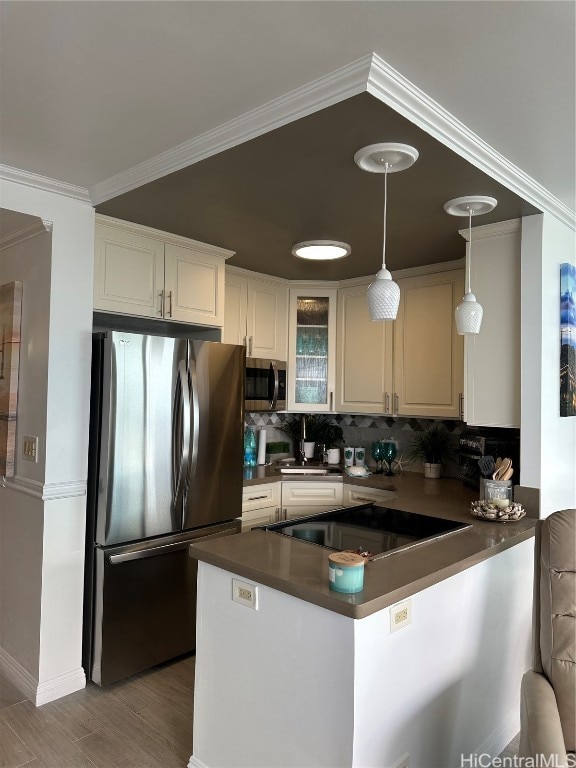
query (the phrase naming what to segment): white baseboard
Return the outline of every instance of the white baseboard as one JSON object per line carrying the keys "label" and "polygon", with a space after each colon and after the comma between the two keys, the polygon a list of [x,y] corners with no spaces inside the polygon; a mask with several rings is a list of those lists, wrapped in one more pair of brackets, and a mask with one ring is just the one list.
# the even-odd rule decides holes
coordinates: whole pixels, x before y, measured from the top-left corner
{"label": "white baseboard", "polygon": [[476,756],[486,754],[495,757],[499,755],[510,742],[518,733],[520,729],[520,701],[517,706],[515,706],[501,722],[500,724],[475,751]]}
{"label": "white baseboard", "polygon": [[205,764],[193,755],[192,755],[188,763],[188,768],[208,768]]}
{"label": "white baseboard", "polygon": [[86,686],[86,678],[83,668],[79,668],[41,683],[36,680],[33,675],[9,654],[4,649],[0,648],[0,670],[14,685],[18,690],[36,706],[40,706],[82,689]]}

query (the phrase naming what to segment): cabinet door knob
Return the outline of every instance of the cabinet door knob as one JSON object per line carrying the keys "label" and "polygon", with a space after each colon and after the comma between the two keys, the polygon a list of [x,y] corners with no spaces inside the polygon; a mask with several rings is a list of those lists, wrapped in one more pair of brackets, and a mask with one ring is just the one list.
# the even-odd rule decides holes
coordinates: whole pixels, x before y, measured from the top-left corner
{"label": "cabinet door knob", "polygon": [[329,397],[329,410],[331,413],[334,409],[333,408],[333,404],[334,396],[333,398],[333,393],[331,390]]}
{"label": "cabinet door knob", "polygon": [[385,396],[385,405],[384,412],[387,414],[391,413],[390,412],[390,396],[386,391]]}
{"label": "cabinet door knob", "polygon": [[460,420],[464,421],[464,398],[463,393],[459,393],[459,416]]}
{"label": "cabinet door knob", "polygon": [[167,317],[172,317],[172,298],[173,294],[172,290],[168,292],[169,308],[167,312]]}
{"label": "cabinet door knob", "polygon": [[162,317],[164,314],[164,292],[162,289],[159,293],[160,305],[158,311],[158,315]]}
{"label": "cabinet door knob", "polygon": [[397,393],[394,393],[394,410],[396,415],[398,414],[399,408],[399,397]]}

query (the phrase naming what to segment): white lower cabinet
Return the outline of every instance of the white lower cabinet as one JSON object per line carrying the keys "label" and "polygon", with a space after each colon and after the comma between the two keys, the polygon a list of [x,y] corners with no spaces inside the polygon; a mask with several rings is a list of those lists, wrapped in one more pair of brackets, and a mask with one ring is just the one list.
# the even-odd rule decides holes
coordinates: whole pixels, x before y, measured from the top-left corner
{"label": "white lower cabinet", "polygon": [[280,519],[280,504],[281,492],[280,483],[269,483],[271,484],[250,486],[243,488],[242,511],[242,524],[241,531],[245,532],[257,527],[276,522]]}
{"label": "white lower cabinet", "polygon": [[282,483],[282,518],[287,520],[327,511],[342,506],[342,495],[343,487],[341,482],[292,481]]}
{"label": "white lower cabinet", "polygon": [[379,505],[385,504],[389,500],[397,497],[397,492],[383,490],[350,484],[343,484],[343,506],[348,506],[369,503],[375,503]]}

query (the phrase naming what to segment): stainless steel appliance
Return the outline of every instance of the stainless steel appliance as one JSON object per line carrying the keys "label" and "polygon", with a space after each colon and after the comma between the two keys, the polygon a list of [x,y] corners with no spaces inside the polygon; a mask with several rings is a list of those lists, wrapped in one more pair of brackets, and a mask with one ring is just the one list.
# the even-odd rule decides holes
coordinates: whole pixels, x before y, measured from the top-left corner
{"label": "stainless steel appliance", "polygon": [[519,430],[510,428],[481,428],[475,427],[463,431],[460,437],[458,454],[459,460],[459,476],[465,485],[475,489],[480,489],[481,472],[477,461],[485,456],[492,455],[495,460],[498,456],[511,458],[515,469],[515,481],[519,481]]}
{"label": "stainless steel appliance", "polygon": [[241,516],[243,440],[244,347],[115,331],[94,334],[91,405],[84,639],[84,667],[90,679],[103,685],[195,649],[196,561],[187,555],[190,541],[238,533],[236,518]]}
{"label": "stainless steel appliance", "polygon": [[267,411],[284,410],[286,406],[286,362],[267,359],[247,358],[245,376],[245,410],[250,411]]}
{"label": "stainless steel appliance", "polygon": [[375,560],[430,540],[470,528],[471,524],[378,506],[371,503],[342,509],[342,508],[286,522],[272,524],[265,526],[265,530],[298,539],[334,550],[353,550]]}

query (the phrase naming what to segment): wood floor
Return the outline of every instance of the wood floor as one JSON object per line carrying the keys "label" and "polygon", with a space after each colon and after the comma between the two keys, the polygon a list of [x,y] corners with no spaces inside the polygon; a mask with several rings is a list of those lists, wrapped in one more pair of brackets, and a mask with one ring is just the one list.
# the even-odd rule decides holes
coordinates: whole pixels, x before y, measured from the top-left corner
{"label": "wood floor", "polygon": [[[37,709],[0,675],[0,768],[159,768],[185,768],[192,753],[193,692],[195,661],[193,656],[155,668],[103,689],[90,684],[83,690]],[[518,735],[502,752],[501,757],[517,755]]]}
{"label": "wood floor", "polygon": [[38,708],[24,698],[11,684],[0,676],[0,768],[147,768],[185,768],[192,753],[193,692],[195,658],[191,656],[156,668],[102,689],[91,683],[83,690]]}

